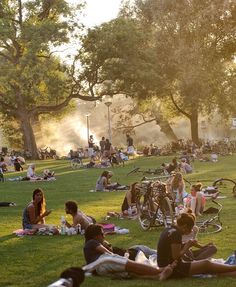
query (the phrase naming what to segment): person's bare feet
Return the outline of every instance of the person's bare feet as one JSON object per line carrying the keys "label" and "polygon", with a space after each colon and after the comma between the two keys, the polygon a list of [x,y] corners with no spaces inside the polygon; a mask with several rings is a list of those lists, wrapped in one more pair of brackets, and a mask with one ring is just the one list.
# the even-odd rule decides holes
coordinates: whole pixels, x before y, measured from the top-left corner
{"label": "person's bare feet", "polygon": [[165,280],[170,277],[173,272],[173,270],[176,266],[177,265],[177,261],[175,261],[173,262],[164,268],[163,269],[159,277],[160,282],[161,281]]}

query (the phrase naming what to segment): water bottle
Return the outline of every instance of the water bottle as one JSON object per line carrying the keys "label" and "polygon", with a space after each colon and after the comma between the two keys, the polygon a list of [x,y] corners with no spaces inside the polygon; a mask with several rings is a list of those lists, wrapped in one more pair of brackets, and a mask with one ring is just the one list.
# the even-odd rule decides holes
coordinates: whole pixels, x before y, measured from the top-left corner
{"label": "water bottle", "polygon": [[66,233],[66,221],[64,216],[61,216],[61,230],[60,234],[63,235],[67,234]]}

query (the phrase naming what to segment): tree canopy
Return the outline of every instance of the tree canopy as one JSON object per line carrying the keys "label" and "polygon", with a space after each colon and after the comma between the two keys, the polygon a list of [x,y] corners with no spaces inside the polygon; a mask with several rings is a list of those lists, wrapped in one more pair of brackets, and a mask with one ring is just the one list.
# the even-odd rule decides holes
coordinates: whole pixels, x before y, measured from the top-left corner
{"label": "tree canopy", "polygon": [[[85,100],[94,100],[90,96],[83,94],[80,83],[76,79],[73,66],[70,68],[55,54],[57,47],[70,41],[71,37],[78,37],[80,27],[75,16],[75,10],[68,5],[67,1],[61,0],[34,0],[30,1],[14,0],[3,0],[0,4],[0,111],[3,115],[3,120],[13,120],[18,124],[23,136],[24,149],[29,151],[37,158],[37,148],[32,126],[33,122],[40,114],[54,112],[59,110],[66,106],[74,98],[79,98]],[[81,4],[75,9],[82,9]]]}

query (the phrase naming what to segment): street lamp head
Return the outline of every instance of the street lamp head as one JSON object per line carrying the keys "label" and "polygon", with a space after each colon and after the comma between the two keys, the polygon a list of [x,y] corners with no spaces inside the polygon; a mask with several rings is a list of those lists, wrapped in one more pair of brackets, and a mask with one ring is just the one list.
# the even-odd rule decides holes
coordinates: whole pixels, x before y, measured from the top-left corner
{"label": "street lamp head", "polygon": [[112,102],[110,101],[106,101],[108,102],[103,103],[108,107],[112,105]]}
{"label": "street lamp head", "polygon": [[104,96],[104,101],[105,99],[104,104],[108,107],[112,105],[112,97],[108,95]]}

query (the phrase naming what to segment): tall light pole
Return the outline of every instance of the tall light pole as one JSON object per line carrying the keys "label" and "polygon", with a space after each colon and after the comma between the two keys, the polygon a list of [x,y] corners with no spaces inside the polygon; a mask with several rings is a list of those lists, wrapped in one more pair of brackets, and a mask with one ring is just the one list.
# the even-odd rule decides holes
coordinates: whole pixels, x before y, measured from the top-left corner
{"label": "tall light pole", "polygon": [[90,113],[87,113],[86,116],[87,130],[87,142],[89,142],[90,133],[89,135],[90,132],[89,130],[90,128],[89,123],[89,119]]}
{"label": "tall light pole", "polygon": [[107,106],[108,110],[108,130],[109,140],[111,143],[112,138],[111,133],[111,122],[110,111],[110,107],[112,104],[112,98],[110,96],[106,96],[105,101],[106,99],[105,104]]}

